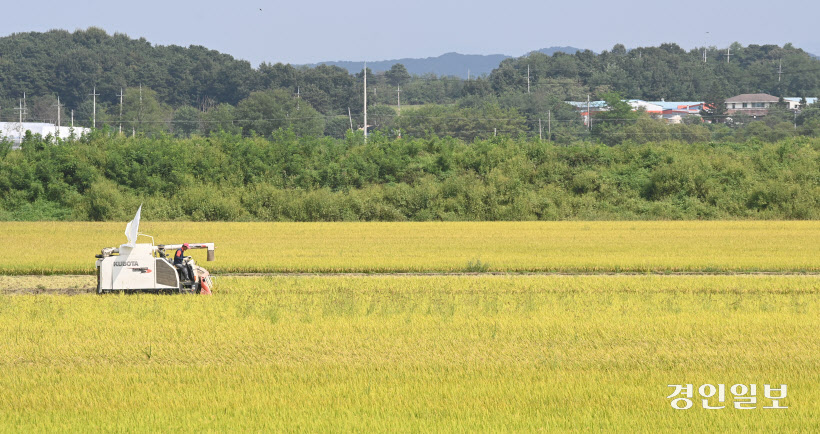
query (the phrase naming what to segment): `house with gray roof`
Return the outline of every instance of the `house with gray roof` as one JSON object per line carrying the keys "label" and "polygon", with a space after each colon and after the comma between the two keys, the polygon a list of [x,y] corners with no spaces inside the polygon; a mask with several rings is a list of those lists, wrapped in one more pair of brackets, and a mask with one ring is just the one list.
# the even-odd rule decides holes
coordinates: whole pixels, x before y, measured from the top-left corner
{"label": "house with gray roof", "polygon": [[763,93],[756,94],[743,94],[732,97],[725,100],[726,109],[729,115],[742,114],[753,117],[766,116],[770,108],[774,106],[779,102],[779,98],[775,96]]}

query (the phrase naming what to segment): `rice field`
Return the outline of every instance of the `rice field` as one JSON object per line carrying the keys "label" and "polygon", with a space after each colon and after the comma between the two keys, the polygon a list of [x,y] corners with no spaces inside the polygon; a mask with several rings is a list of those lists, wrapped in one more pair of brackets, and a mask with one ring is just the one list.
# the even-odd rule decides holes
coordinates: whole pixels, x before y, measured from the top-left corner
{"label": "rice field", "polygon": [[[562,276],[328,276],[222,277],[215,296],[0,295],[0,391],[0,431],[32,432],[123,431],[133,432],[280,431],[439,432],[444,431],[569,431],[650,432],[711,431],[802,432],[820,424],[820,276],[670,276],[650,275]],[[727,384],[726,409],[705,411],[698,403],[685,412],[671,409],[668,384]],[[735,383],[758,384],[758,409],[735,410],[728,388]],[[788,384],[787,410],[762,409],[772,402],[762,397],[763,384]],[[41,282],[33,277],[17,276],[0,281],[7,289]],[[81,286],[93,277],[75,275],[73,285]]]}
{"label": "rice field", "polygon": [[[0,432],[158,432],[247,431],[442,432],[452,431],[761,432],[809,432],[820,423],[820,294],[819,222],[347,223],[309,224],[289,223],[143,223],[140,231],[154,235],[156,243],[216,242],[216,262],[206,263],[203,252],[192,253],[217,275],[214,296],[96,295],[93,261],[100,248],[124,243],[123,223],[2,223],[0,230],[0,408]],[[725,409],[704,410],[696,391],[701,384],[726,385]],[[755,410],[735,410],[731,385],[758,385]],[[694,384],[693,409],[672,409],[669,384]],[[787,384],[786,409],[763,409],[773,404],[762,388]],[[229,275],[230,273],[299,273],[301,274]]]}
{"label": "rice field", "polygon": [[[215,273],[300,272],[352,272],[377,273],[493,271],[500,272],[738,272],[760,271],[781,272],[820,272],[820,222],[810,221],[615,222],[502,222],[360,223],[204,223],[143,221],[140,230],[153,236],[155,243],[216,242],[216,261],[206,265]],[[124,223],[2,222],[0,229],[0,274],[93,274],[94,255],[103,247],[117,246],[125,242]],[[204,251],[194,251],[192,255],[204,264]]]}

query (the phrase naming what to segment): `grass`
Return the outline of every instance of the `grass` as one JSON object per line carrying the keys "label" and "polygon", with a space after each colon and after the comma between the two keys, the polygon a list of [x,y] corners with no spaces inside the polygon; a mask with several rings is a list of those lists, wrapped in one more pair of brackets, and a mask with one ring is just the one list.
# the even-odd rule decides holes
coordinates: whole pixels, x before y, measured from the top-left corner
{"label": "grass", "polygon": [[[192,252],[199,261],[215,272],[459,272],[479,257],[482,271],[633,272],[724,271],[820,271],[816,258],[820,255],[820,221],[716,221],[712,222],[492,222],[432,223],[226,223],[142,222],[141,232],[152,234],[157,243],[216,242],[216,262],[205,264],[205,251]],[[0,235],[0,274],[93,274],[94,256],[103,247],[125,243],[123,223],[4,222]]]}
{"label": "grass", "polygon": [[[222,277],[214,297],[180,296],[0,295],[0,430],[21,432],[64,431],[370,431],[393,432],[478,431],[586,431],[651,432],[710,431],[801,432],[820,423],[820,281],[819,276],[408,276]],[[669,405],[667,384],[758,384],[761,406],[770,404],[762,397],[762,384],[788,384],[787,410],[675,410]],[[30,277],[5,278],[19,286],[45,284]]]}

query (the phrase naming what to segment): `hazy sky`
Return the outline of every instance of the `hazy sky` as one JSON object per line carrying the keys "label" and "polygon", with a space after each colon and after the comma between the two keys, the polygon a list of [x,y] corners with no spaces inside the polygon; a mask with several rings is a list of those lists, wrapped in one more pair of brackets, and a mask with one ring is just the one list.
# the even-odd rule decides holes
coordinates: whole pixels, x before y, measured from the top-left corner
{"label": "hazy sky", "polygon": [[202,45],[249,61],[255,66],[262,62],[308,63],[335,60],[383,60],[407,57],[430,57],[453,51],[465,54],[504,54],[518,56],[540,48],[565,45],[601,51],[621,42],[629,48],[674,42],[686,49],[705,45],[725,47],[732,42],[782,45],[789,42],[814,54],[820,54],[820,38],[813,29],[820,11],[820,2],[801,1],[723,0],[704,2],[615,1],[607,0],[566,1],[414,0],[398,2],[324,1],[206,0],[117,2],[96,0],[55,1],[47,0],[38,2],[8,2],[3,7],[2,36],[17,32],[84,29],[91,26],[146,39],[155,44]]}

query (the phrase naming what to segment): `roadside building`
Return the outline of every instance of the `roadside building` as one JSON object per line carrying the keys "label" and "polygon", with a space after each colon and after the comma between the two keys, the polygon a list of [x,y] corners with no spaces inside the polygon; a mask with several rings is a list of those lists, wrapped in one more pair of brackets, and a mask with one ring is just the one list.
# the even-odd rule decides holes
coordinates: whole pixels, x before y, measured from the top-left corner
{"label": "roadside building", "polygon": [[635,99],[626,101],[633,109],[635,111],[642,109],[647,113],[654,117],[658,118],[662,116],[663,112],[663,107],[655,103]]}
{"label": "roadside building", "polygon": [[[642,110],[655,119],[663,119],[670,123],[680,123],[686,116],[693,115],[699,115],[705,104],[703,101],[647,101],[635,99],[624,100],[632,107],[633,111]],[[588,107],[586,101],[564,101],[568,104],[574,107],[581,115],[586,126],[589,118]],[[589,110],[593,115],[598,112],[608,111],[605,101],[591,101],[589,104]]]}
{"label": "roadside building", "polygon": [[13,142],[13,148],[18,148],[26,134],[27,130],[34,134],[38,134],[44,137],[49,135],[58,138],[69,138],[72,134],[77,138],[90,132],[90,128],[76,127],[67,127],[63,126],[59,127],[53,124],[49,123],[21,122],[0,122],[0,140],[4,139]]}
{"label": "roadside building", "polygon": [[[801,102],[803,98],[797,97],[784,97],[784,101],[788,104],[788,108],[791,110],[803,110],[804,106]],[[818,98],[812,97],[810,98],[805,98],[806,102],[805,105],[810,105],[816,103]]]}
{"label": "roadside building", "polygon": [[571,106],[580,113],[583,119],[584,125],[588,125],[590,114],[598,113],[599,112],[608,111],[609,109],[605,101],[601,100],[597,101],[564,101]]}
{"label": "roadside building", "polygon": [[779,102],[779,98],[775,96],[763,93],[756,94],[743,94],[735,96],[725,100],[726,109],[729,115],[741,114],[755,118],[767,115],[770,108],[775,106]]}
{"label": "roadside building", "polygon": [[662,118],[672,124],[681,123],[684,118],[691,115],[699,115],[704,107],[704,102],[700,101],[662,101],[651,101],[650,103],[661,106],[663,110],[662,114]]}

